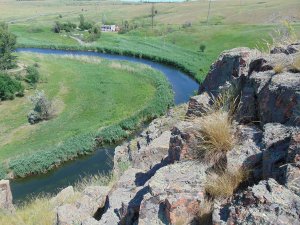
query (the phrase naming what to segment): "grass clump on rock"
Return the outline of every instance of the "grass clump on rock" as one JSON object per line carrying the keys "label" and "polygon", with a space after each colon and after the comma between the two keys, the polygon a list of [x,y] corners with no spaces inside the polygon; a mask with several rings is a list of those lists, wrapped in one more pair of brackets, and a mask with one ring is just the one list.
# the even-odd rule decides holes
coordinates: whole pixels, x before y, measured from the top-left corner
{"label": "grass clump on rock", "polygon": [[215,173],[210,173],[208,176],[207,181],[205,185],[205,189],[206,193],[210,196],[214,198],[224,198],[232,196],[234,192],[239,186],[242,182],[246,180],[248,173],[244,170],[242,169],[240,170],[231,171],[225,170],[219,174]]}
{"label": "grass clump on rock", "polygon": [[207,160],[216,162],[225,154],[233,148],[235,141],[233,134],[233,127],[231,119],[228,113],[229,112],[217,111],[202,117],[197,121],[200,127],[200,131],[199,140],[200,138],[199,153],[201,158],[203,157],[204,161],[208,161]]}
{"label": "grass clump on rock", "polygon": [[212,99],[212,103],[205,111],[204,115],[196,120],[198,124],[199,128],[199,134],[198,136],[200,144],[198,146],[198,150],[199,158],[203,159],[204,161],[208,161],[216,163],[229,151],[232,149],[235,143],[234,130],[233,119],[233,115],[236,109],[236,105],[237,100],[234,89],[231,89],[220,94],[216,97]]}

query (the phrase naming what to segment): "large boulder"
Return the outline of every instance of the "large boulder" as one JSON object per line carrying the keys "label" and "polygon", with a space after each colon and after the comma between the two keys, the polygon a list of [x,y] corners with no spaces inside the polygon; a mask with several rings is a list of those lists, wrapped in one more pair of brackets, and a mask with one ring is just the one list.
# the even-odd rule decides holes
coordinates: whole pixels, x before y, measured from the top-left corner
{"label": "large boulder", "polygon": [[13,200],[11,191],[10,184],[9,180],[1,180],[0,183],[0,211],[8,212],[12,212],[14,211],[14,207],[12,201]]}
{"label": "large boulder", "polygon": [[284,186],[280,185],[273,179],[270,179],[259,182],[259,184],[253,186],[235,196],[231,203],[223,205],[223,207],[215,207],[213,214],[213,224],[238,224],[242,225],[269,224],[276,224],[281,225],[292,224],[296,225],[300,223],[299,219],[300,215],[300,197],[295,194]]}
{"label": "large boulder", "polygon": [[140,148],[136,154],[133,154],[132,159],[132,165],[133,167],[141,169],[147,171],[154,167],[156,165],[162,162],[166,157],[168,153],[170,137],[171,137],[171,132],[169,131],[165,131],[158,137],[151,141],[149,145],[144,147]]}
{"label": "large boulder", "polygon": [[261,91],[257,96],[259,114],[259,118],[262,124],[271,123],[278,123],[296,125],[300,125],[300,120],[298,108],[299,108],[300,96],[300,73],[295,73],[286,72],[274,75],[269,82]]}
{"label": "large boulder", "polygon": [[139,220],[138,224],[188,224],[195,220],[199,211],[200,203],[204,201],[205,192],[204,187],[206,179],[206,174],[207,166],[199,164],[197,161],[189,161],[172,164],[162,168],[156,172],[149,182],[149,189],[150,194],[145,195],[140,207]]}
{"label": "large boulder", "polygon": [[[261,143],[263,135],[263,132],[255,126],[238,125],[236,131],[236,138],[239,140],[232,150],[227,152],[226,154],[227,170],[233,172],[237,170],[243,169],[245,170],[254,172],[254,175],[259,174],[262,161],[262,157],[263,153]],[[258,168],[258,171],[254,170]]]}
{"label": "large boulder", "polygon": [[[110,189],[105,186],[87,186],[83,191],[80,196],[76,196],[77,200],[75,198],[73,188],[68,187],[60,192],[56,197],[51,200],[53,204],[60,204],[64,203],[63,205],[60,205],[55,209],[56,213],[56,224],[59,225],[84,224],[89,224],[92,220],[94,224],[99,223],[92,217],[96,217],[98,210],[102,210],[105,206],[107,195]],[[69,204],[65,204],[68,202],[69,200]]]}
{"label": "large boulder", "polygon": [[197,152],[196,151],[198,140],[197,136],[199,129],[198,125],[192,121],[180,121],[172,128],[171,133],[170,144],[168,152],[168,161],[172,163],[176,161],[191,159],[190,160],[198,158]]}
{"label": "large boulder", "polygon": [[205,92],[200,95],[194,96],[190,98],[188,107],[187,116],[191,117],[192,116],[201,116],[207,112],[207,109],[209,109],[211,101],[211,98],[207,92]]}
{"label": "large boulder", "polygon": [[138,169],[130,168],[120,177],[118,181],[114,186],[112,190],[108,195],[107,203],[103,214],[100,219],[100,223],[105,224],[117,224],[121,222],[127,224],[131,224],[135,221],[139,211],[140,203],[143,199],[143,195],[147,193],[147,188],[141,186],[137,186],[136,183],[139,179],[138,174],[144,172]]}
{"label": "large boulder", "polygon": [[237,48],[228,51],[224,51],[219,57],[216,62],[212,65],[210,71],[206,77],[206,78],[200,87],[199,92],[200,94],[204,92],[211,93],[215,95],[219,93],[223,90],[228,88],[233,85],[239,88],[244,77],[248,75],[248,70],[251,58],[258,52],[247,48]]}
{"label": "large boulder", "polygon": [[67,186],[69,187],[65,188],[62,190],[54,197],[50,200],[51,203],[56,206],[59,206],[65,203],[74,196],[75,193],[73,187],[71,186]]}
{"label": "large boulder", "polygon": [[264,133],[263,142],[264,146],[263,157],[263,178],[269,178],[271,177],[277,180],[281,183],[284,183],[284,169],[285,171],[284,165],[288,163],[286,160],[288,156],[292,154],[288,151],[291,140],[293,134],[297,133],[298,128],[285,126],[281,124],[277,123],[269,123],[264,126]]}

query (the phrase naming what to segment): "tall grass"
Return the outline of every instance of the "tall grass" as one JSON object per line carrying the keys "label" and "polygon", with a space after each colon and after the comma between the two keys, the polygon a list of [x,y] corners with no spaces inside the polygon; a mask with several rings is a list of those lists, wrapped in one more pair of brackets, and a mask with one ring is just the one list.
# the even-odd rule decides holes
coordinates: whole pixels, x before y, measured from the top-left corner
{"label": "tall grass", "polygon": [[15,214],[11,215],[2,214],[2,216],[0,212],[0,224],[7,225],[53,225],[55,218],[54,207],[50,202],[50,196],[45,196],[43,197],[38,197],[22,205],[17,208]]}

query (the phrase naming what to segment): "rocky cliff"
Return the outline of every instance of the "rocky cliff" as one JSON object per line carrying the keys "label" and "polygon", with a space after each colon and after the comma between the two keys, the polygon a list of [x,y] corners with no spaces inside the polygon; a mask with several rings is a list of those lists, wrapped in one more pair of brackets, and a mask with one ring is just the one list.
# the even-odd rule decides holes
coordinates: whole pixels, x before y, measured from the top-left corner
{"label": "rocky cliff", "polygon": [[[172,109],[166,116],[154,120],[139,137],[116,148],[114,160],[114,172],[119,178],[111,188],[95,186],[86,188],[75,203],[56,206],[56,225],[82,224],[139,224],[143,225],[166,224],[300,224],[300,71],[299,64],[300,44],[295,44],[284,47],[273,49],[269,55],[245,47],[223,52],[214,64],[199,90],[198,95],[191,98],[188,105]],[[130,165],[124,173],[121,165]],[[212,140],[212,136],[220,138]],[[210,117],[215,114],[220,117]],[[57,196],[67,196],[61,193]],[[214,133],[210,132],[215,127]]]}

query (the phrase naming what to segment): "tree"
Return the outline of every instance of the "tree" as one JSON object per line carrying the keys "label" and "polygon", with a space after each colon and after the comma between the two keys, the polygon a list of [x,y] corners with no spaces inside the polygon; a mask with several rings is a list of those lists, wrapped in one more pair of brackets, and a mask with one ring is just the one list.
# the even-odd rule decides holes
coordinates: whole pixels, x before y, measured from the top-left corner
{"label": "tree", "polygon": [[6,24],[2,23],[0,23],[0,70],[4,70],[9,69],[15,66],[16,56],[12,55],[12,52],[15,50],[16,46],[16,36],[10,32],[8,31],[8,27]]}

